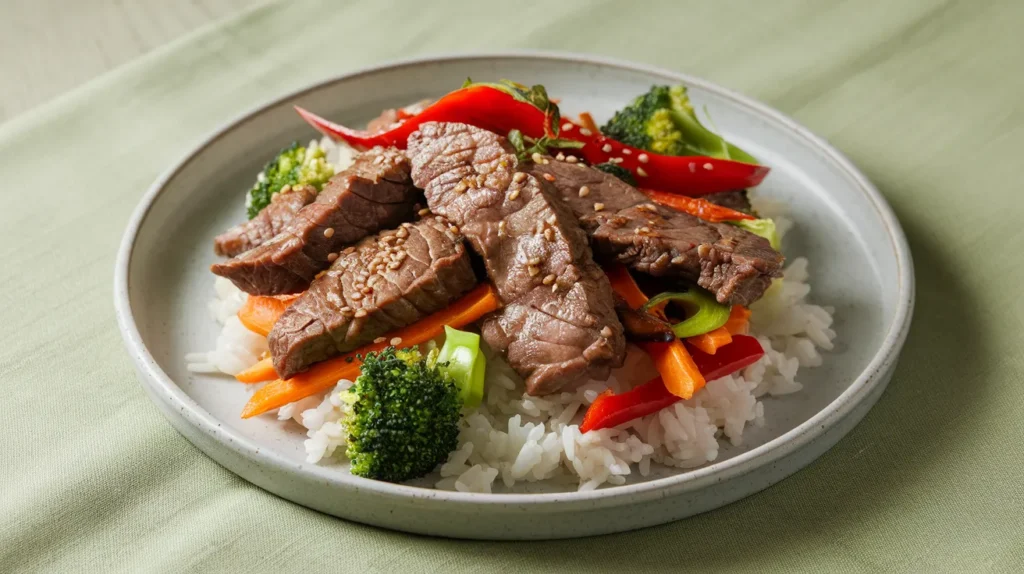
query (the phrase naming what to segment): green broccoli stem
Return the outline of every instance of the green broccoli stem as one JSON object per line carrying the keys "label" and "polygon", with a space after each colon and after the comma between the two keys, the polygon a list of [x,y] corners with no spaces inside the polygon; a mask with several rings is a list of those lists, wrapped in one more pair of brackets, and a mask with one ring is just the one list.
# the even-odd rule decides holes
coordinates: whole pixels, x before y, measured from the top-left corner
{"label": "green broccoli stem", "polygon": [[677,128],[683,134],[685,145],[694,151],[694,155],[704,155],[720,159],[739,161],[747,163],[758,164],[758,160],[740,148],[728,142],[722,137],[704,127],[693,114],[674,109],[669,111],[670,117]]}

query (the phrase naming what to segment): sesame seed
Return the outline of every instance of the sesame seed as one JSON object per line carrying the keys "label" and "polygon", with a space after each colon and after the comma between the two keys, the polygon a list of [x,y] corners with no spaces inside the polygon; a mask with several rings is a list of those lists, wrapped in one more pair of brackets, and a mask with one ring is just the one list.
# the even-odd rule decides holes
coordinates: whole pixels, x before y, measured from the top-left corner
{"label": "sesame seed", "polygon": [[354,284],[354,288],[357,290],[361,291],[367,287],[364,283],[358,283],[358,282]]}
{"label": "sesame seed", "polygon": [[602,148],[601,148],[603,152],[608,153],[610,153],[613,149],[611,145],[606,143]]}
{"label": "sesame seed", "polygon": [[350,294],[350,298],[355,301],[359,301],[363,298],[363,294],[357,291]]}
{"label": "sesame seed", "polygon": [[548,173],[544,173],[542,177],[547,181],[550,182],[554,182],[556,179],[554,175]]}
{"label": "sesame seed", "polygon": [[539,257],[532,257],[527,260],[528,265],[530,265],[534,266],[539,265],[540,261],[541,261]]}
{"label": "sesame seed", "polygon": [[564,161],[565,159],[565,155],[561,152],[560,152],[556,155],[555,159],[559,161]]}
{"label": "sesame seed", "polygon": [[642,154],[639,154],[637,160],[641,163],[647,163],[649,160],[649,156],[645,153],[640,153]]}
{"label": "sesame seed", "polygon": [[651,230],[649,227],[645,226],[639,228],[640,233],[642,233],[646,234],[651,232]]}
{"label": "sesame seed", "polygon": [[550,164],[550,160],[549,160],[545,158],[541,160],[542,165],[546,165]]}
{"label": "sesame seed", "polygon": [[559,290],[559,286],[558,283],[553,283],[551,286],[551,290],[553,294]]}
{"label": "sesame seed", "polygon": [[465,192],[468,188],[468,184],[464,181],[460,181],[453,189],[453,191],[460,194]]}
{"label": "sesame seed", "polygon": [[600,211],[604,210],[605,206],[603,203],[597,202],[599,203],[595,203],[593,207],[595,211]]}
{"label": "sesame seed", "polygon": [[388,263],[386,267],[389,270],[394,270],[399,269],[397,268],[401,266],[401,262],[397,261],[393,261],[389,263]]}
{"label": "sesame seed", "polygon": [[531,155],[531,159],[536,163],[541,163],[543,159],[542,155],[537,152],[535,152]]}
{"label": "sesame seed", "polygon": [[375,344],[379,344],[383,343],[388,340],[387,339],[386,337],[381,336],[376,338],[375,337],[374,342]]}
{"label": "sesame seed", "polygon": [[565,159],[567,163],[574,164],[578,162],[578,158],[575,156],[569,156]]}
{"label": "sesame seed", "polygon": [[531,277],[538,275],[540,271],[538,267],[534,265],[529,265],[528,268],[528,272]]}
{"label": "sesame seed", "polygon": [[647,177],[647,173],[643,168],[638,166],[636,169],[637,176],[638,175],[642,177]]}
{"label": "sesame seed", "polygon": [[703,164],[703,168],[706,170],[713,170],[713,165],[709,162]]}
{"label": "sesame seed", "polygon": [[355,248],[351,246],[346,248],[341,252],[343,255],[347,255],[353,253],[355,249]]}
{"label": "sesame seed", "polygon": [[318,272],[314,277],[314,279],[318,279],[325,275],[326,274],[326,270],[325,270]]}
{"label": "sesame seed", "polygon": [[331,253],[327,255],[327,260],[332,263],[337,260],[339,254],[335,253]]}
{"label": "sesame seed", "polygon": [[407,252],[403,251],[401,251],[395,255],[396,260],[400,262],[404,260],[407,256]]}
{"label": "sesame seed", "polygon": [[390,344],[393,346],[397,346],[401,344],[402,342],[402,338],[400,337],[395,337],[390,340]]}
{"label": "sesame seed", "polygon": [[452,224],[449,228],[450,231],[455,234],[459,234],[459,229],[457,226],[453,225]]}
{"label": "sesame seed", "polygon": [[399,237],[395,242],[397,246],[400,246],[405,244],[406,240],[404,237]]}
{"label": "sesame seed", "polygon": [[590,136],[594,133],[592,131],[586,128],[580,128],[580,134],[584,136]]}
{"label": "sesame seed", "polygon": [[291,186],[286,184],[280,189],[280,193],[287,193],[291,190]]}
{"label": "sesame seed", "polygon": [[334,229],[329,227],[325,229],[323,233],[324,237],[329,238],[333,237],[335,231]]}
{"label": "sesame seed", "polygon": [[522,172],[516,172],[512,178],[515,183],[521,183],[525,180],[527,176],[526,173]]}
{"label": "sesame seed", "polygon": [[691,161],[690,164],[690,173],[695,173],[697,170],[697,164],[696,164]]}
{"label": "sesame seed", "polygon": [[553,274],[549,274],[543,278],[542,283],[545,285],[549,285],[553,283],[557,277]]}
{"label": "sesame seed", "polygon": [[544,236],[546,240],[550,242],[554,240],[554,232],[553,228],[548,228],[544,230]]}
{"label": "sesame seed", "polygon": [[571,123],[567,122],[561,126],[561,130],[566,131],[572,130],[571,129],[575,126]]}
{"label": "sesame seed", "polygon": [[684,262],[684,258],[681,256],[677,256],[671,259],[671,263],[677,265],[681,264]]}
{"label": "sesame seed", "polygon": [[668,253],[663,253],[655,260],[653,265],[656,267],[661,267],[668,264],[670,259]]}
{"label": "sesame seed", "polygon": [[343,314],[348,314],[352,312],[352,308],[348,306],[344,306],[338,310]]}
{"label": "sesame seed", "polygon": [[548,216],[547,221],[549,224],[554,225],[557,221],[558,223],[558,218],[553,214],[552,214]]}
{"label": "sesame seed", "polygon": [[609,158],[609,162],[612,163],[616,164],[620,164],[624,161],[622,157],[612,157],[614,158]]}
{"label": "sesame seed", "polygon": [[431,212],[429,208],[424,208],[419,210],[418,215],[422,217],[425,216],[429,215]]}
{"label": "sesame seed", "polygon": [[510,192],[508,196],[509,200],[513,201],[517,199],[519,197],[520,193],[519,189],[515,189]]}
{"label": "sesame seed", "polygon": [[373,288],[369,286],[364,286],[361,290],[361,292],[365,295],[369,295],[373,293]]}
{"label": "sesame seed", "polygon": [[612,330],[609,326],[606,326],[601,329],[600,334],[601,336],[605,338],[609,338],[613,335],[613,331]]}
{"label": "sesame seed", "polygon": [[364,309],[360,308],[360,309],[355,310],[354,316],[358,318],[361,318],[366,317],[367,313],[368,312]]}
{"label": "sesame seed", "polygon": [[633,151],[627,148],[623,148],[622,152],[620,152],[624,155],[631,155]]}
{"label": "sesame seed", "polygon": [[499,236],[503,235],[505,232],[506,225],[506,221],[503,220],[499,222],[498,227],[498,232]]}
{"label": "sesame seed", "polygon": [[587,197],[585,196],[589,195],[590,191],[589,187],[584,185],[580,187],[578,195],[582,198],[583,197]]}
{"label": "sesame seed", "polygon": [[704,258],[710,255],[711,249],[710,245],[706,244],[700,244],[697,249],[698,255],[703,258]]}

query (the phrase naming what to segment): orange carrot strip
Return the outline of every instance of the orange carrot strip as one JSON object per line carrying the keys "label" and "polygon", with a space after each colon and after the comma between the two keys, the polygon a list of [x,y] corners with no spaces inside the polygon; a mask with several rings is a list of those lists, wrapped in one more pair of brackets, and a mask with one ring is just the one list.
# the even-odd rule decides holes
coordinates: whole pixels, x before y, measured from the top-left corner
{"label": "orange carrot strip", "polygon": [[749,331],[749,318],[751,314],[751,310],[739,305],[734,305],[731,309],[730,316],[724,327],[732,335],[746,335]]}
{"label": "orange carrot strip", "polygon": [[710,355],[714,355],[719,348],[732,342],[732,335],[724,326],[707,333],[687,338],[686,342],[692,345],[698,349]]}
{"label": "orange carrot strip", "polygon": [[[385,342],[370,344],[336,358],[316,364],[306,371],[286,380],[277,379],[258,390],[250,399],[242,413],[242,418],[249,418],[280,407],[303,398],[327,391],[342,379],[353,379],[358,375],[361,363],[357,355],[380,351],[389,345]],[[492,284],[486,283],[478,286],[448,307],[417,322],[389,334],[388,339],[400,338],[402,346],[418,345],[443,334],[445,325],[457,328],[463,327],[500,308],[500,300]]]}
{"label": "orange carrot strip", "polygon": [[[669,343],[640,343],[639,346],[650,355],[667,388],[671,393],[684,399],[690,399],[695,392],[705,385],[705,379],[682,342],[677,339]],[[614,291],[622,297],[632,308],[641,308],[648,300],[624,266],[617,265],[606,270]]]}
{"label": "orange carrot strip", "polygon": [[272,359],[268,357],[261,360],[249,368],[235,375],[236,379],[241,382],[251,384],[269,381],[277,378],[277,373],[273,365]]}
{"label": "orange carrot strip", "polygon": [[595,135],[597,135],[601,133],[591,114],[588,112],[583,112],[579,114],[579,120],[582,127],[588,129]]}
{"label": "orange carrot strip", "polygon": [[656,203],[681,211],[710,222],[716,222],[746,220],[755,220],[754,216],[729,208],[714,204],[705,199],[648,189],[639,190]]}
{"label": "orange carrot strip", "polygon": [[283,312],[297,299],[299,295],[286,295],[284,296],[249,296],[245,303],[238,312],[239,319],[245,327],[254,332],[266,337]]}

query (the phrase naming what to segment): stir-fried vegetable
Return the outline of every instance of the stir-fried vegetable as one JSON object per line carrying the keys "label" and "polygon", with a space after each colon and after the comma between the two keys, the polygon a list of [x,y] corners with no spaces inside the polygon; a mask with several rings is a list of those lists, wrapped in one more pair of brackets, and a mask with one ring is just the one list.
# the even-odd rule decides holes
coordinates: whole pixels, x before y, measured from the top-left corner
{"label": "stir-fried vegetable", "polygon": [[334,173],[334,168],[326,162],[326,152],[313,141],[309,147],[300,146],[297,142],[283,150],[267,164],[257,177],[257,181],[249,191],[247,197],[248,218],[252,219],[269,204],[273,195],[278,193],[287,186],[311,185],[319,192]]}
{"label": "stir-fried vegetable", "polygon": [[734,305],[731,309],[729,318],[724,327],[732,335],[744,335],[748,333],[749,329],[749,318],[751,314],[751,310],[739,305]]}
{"label": "stir-fried vegetable", "polygon": [[[377,352],[388,346],[383,342],[368,345],[349,353],[314,365],[308,370],[287,380],[281,379],[274,380],[258,390],[250,399],[243,410],[242,417],[247,418],[261,414],[309,396],[325,392],[342,379],[352,379],[358,375],[362,356],[371,352]],[[445,326],[463,327],[472,323],[500,307],[500,299],[491,283],[483,283],[445,309],[429,316],[416,323],[389,334],[393,338],[400,338],[403,345],[411,346],[424,343],[443,334]],[[270,363],[269,357],[265,362]]]}
{"label": "stir-fried vegetable", "polygon": [[776,250],[781,250],[781,242],[774,221],[770,219],[750,219],[752,220],[735,221],[729,222],[752,233],[768,240],[772,248]]}
{"label": "stir-fried vegetable", "polygon": [[459,398],[459,391],[452,379],[433,362],[422,356],[417,349],[397,350],[390,347],[378,353],[369,353],[362,364],[361,373],[351,388],[342,395],[342,401],[347,407],[341,421],[347,431],[346,455],[351,461],[350,469],[353,475],[391,482],[400,482],[424,476],[445,460],[458,443],[459,422],[462,403]]}
{"label": "stir-fried vegetable", "polygon": [[[639,347],[648,353],[662,377],[665,386],[673,394],[682,398],[689,398],[705,384],[705,380],[681,341],[675,340],[667,343],[647,342],[638,342]],[[647,302],[647,298],[624,266],[618,265],[606,270],[613,290],[635,309],[643,308]]]}
{"label": "stir-fried vegetable", "polygon": [[756,220],[752,215],[714,204],[704,199],[685,196],[648,189],[639,190],[657,203],[684,212],[710,222],[734,222],[744,220]]}
{"label": "stir-fried vegetable", "polygon": [[439,353],[438,362],[443,370],[453,379],[459,390],[459,396],[463,404],[468,407],[477,407],[483,400],[486,360],[480,349],[480,334],[462,331],[446,326],[445,331],[445,341]]}
{"label": "stir-fried vegetable", "polygon": [[687,338],[686,343],[710,355],[714,355],[718,349],[732,342],[732,334],[723,326],[708,332]]}
{"label": "stir-fried vegetable", "polygon": [[542,86],[525,87],[511,82],[496,84],[470,84],[443,97],[414,116],[406,119],[396,127],[386,132],[375,134],[338,125],[301,108],[295,108],[305,120],[324,134],[359,148],[367,148],[377,145],[405,148],[409,135],[426,122],[434,121],[466,123],[504,135],[515,129],[537,142],[542,138],[572,140],[584,145],[571,153],[592,165],[613,164],[633,175],[641,186],[684,195],[698,195],[751,187],[760,183],[769,171],[768,167],[705,155],[677,156],[663,155],[625,144],[591,129],[561,121],[557,106],[549,99]]}
{"label": "stir-fried vegetable", "polygon": [[696,287],[686,292],[668,292],[659,294],[650,299],[645,305],[646,310],[657,310],[662,309],[670,302],[682,303],[687,312],[687,318],[672,326],[673,331],[680,340],[710,332],[723,326],[728,321],[731,311],[729,306],[719,303],[710,293]]}
{"label": "stir-fried vegetable", "polygon": [[637,97],[632,103],[615,114],[609,122],[600,129],[604,134],[626,144],[663,155],[680,156],[706,156],[722,159],[729,159],[754,164],[758,163],[754,157],[704,127],[697,118],[684,86],[652,86],[649,92]]}
{"label": "stir-fried vegetable", "polygon": [[299,295],[263,296],[250,295],[237,314],[240,321],[245,327],[254,332],[263,336],[267,336],[283,312],[297,299]]}
{"label": "stir-fried vegetable", "polygon": [[[586,412],[580,430],[585,433],[594,430],[614,427],[635,419],[654,413],[681,400],[681,398],[669,391],[661,376],[623,393],[616,395],[608,391],[598,396]],[[731,344],[721,349],[713,356],[696,349],[692,349],[693,360],[706,380],[714,380],[738,371],[754,363],[762,357],[764,352],[757,340],[751,336],[737,335]]]}

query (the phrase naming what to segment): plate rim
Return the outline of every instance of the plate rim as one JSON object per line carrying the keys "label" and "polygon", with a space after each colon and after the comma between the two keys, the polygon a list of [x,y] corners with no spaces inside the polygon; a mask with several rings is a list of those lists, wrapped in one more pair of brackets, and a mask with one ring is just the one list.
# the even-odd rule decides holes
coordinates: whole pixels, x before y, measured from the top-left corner
{"label": "plate rim", "polygon": [[[585,504],[589,509],[642,502],[690,492],[752,472],[803,448],[855,410],[877,385],[889,382],[885,374],[897,359],[911,325],[915,294],[915,280],[911,252],[903,230],[894,212],[877,188],[842,152],[785,114],[765,104],[700,77],[618,58],[564,51],[535,50],[510,50],[490,52],[451,52],[391,60],[341,73],[267,100],[220,124],[195,144],[151,184],[132,213],[118,249],[115,265],[113,299],[118,326],[127,349],[147,391],[155,391],[176,416],[256,465],[268,465],[282,472],[307,474],[340,490],[368,491],[391,499],[492,506],[563,509],[568,505]],[[530,493],[467,493],[388,483],[359,477],[318,465],[293,462],[262,447],[231,427],[226,426],[184,392],[157,363],[142,340],[129,302],[129,275],[136,238],[157,198],[171,180],[218,140],[248,120],[286,102],[332,84],[391,69],[460,61],[505,59],[536,60],[566,64],[593,65],[662,77],[712,92],[767,119],[816,148],[847,176],[869,201],[883,223],[896,256],[898,291],[896,309],[881,345],[857,378],[836,398],[798,426],[765,443],[736,456],[664,478],[582,492]]]}

